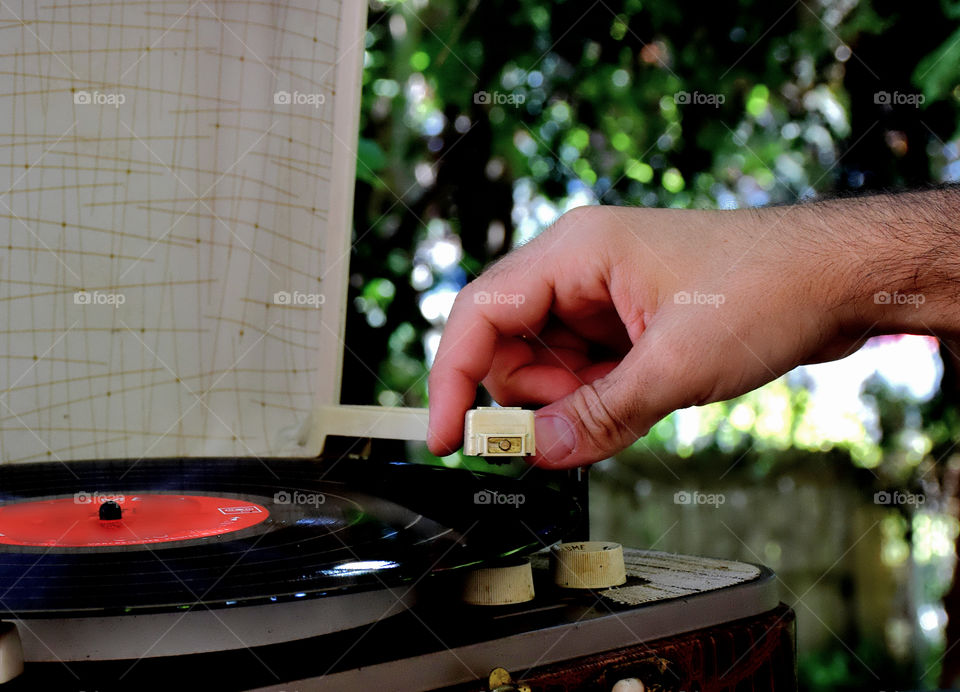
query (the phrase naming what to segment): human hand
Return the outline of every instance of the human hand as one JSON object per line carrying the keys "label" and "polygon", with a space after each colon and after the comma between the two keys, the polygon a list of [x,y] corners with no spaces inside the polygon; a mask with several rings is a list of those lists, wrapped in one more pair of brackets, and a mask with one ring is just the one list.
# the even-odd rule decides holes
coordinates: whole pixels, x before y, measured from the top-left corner
{"label": "human hand", "polygon": [[[536,412],[536,464],[558,469],[591,463],[618,452],[645,434],[656,421],[675,409],[732,398],[774,379],[799,364],[836,358],[853,351],[873,332],[853,277],[854,254],[819,215],[787,208],[733,211],[667,210],[593,206],[574,209],[537,238],[506,256],[460,292],[450,315],[430,377],[429,448],[436,454],[450,454],[461,445],[463,420],[480,381],[502,405],[545,405]],[[796,214],[789,224],[782,223],[782,214]]]}

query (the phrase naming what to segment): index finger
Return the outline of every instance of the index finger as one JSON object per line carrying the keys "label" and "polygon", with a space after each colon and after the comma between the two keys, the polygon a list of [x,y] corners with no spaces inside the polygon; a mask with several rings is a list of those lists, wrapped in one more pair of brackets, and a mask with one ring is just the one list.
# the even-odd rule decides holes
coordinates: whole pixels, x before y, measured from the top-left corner
{"label": "index finger", "polygon": [[450,313],[429,377],[429,412],[428,445],[432,453],[439,455],[452,454],[462,443],[464,416],[475,400],[477,387],[492,367],[498,335],[515,336],[527,333],[535,334],[543,327],[553,300],[553,284],[545,266],[535,272],[521,262],[512,262],[510,267],[499,269],[491,275],[484,275],[461,290]]}

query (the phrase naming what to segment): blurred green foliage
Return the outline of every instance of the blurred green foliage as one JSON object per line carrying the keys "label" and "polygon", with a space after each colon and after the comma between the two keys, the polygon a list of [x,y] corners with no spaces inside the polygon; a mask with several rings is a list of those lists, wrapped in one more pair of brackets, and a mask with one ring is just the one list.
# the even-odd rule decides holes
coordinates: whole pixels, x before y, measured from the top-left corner
{"label": "blurred green foliage", "polygon": [[[907,8],[892,2],[767,3],[756,1],[679,4],[622,0],[618,2],[458,0],[371,3],[367,34],[355,222],[359,243],[353,266],[357,310],[351,312],[350,333],[359,345],[348,372],[347,398],[422,404],[426,396],[423,372],[406,360],[423,361],[422,335],[440,324],[417,309],[422,295],[443,285],[455,290],[517,241],[530,237],[570,205],[594,202],[631,205],[717,208],[789,202],[808,196],[918,184],[958,177],[957,148],[958,68],[954,4],[923,0]],[[453,270],[432,265],[424,245],[447,239],[463,249]],[[885,93],[890,100],[923,93],[925,101],[920,108],[881,101]],[[396,288],[392,296],[371,296],[368,283],[387,280]],[[385,363],[397,360],[375,372],[360,363]]]}
{"label": "blurred green foliage", "polygon": [[[960,103],[960,1],[831,0],[772,3],[755,0],[679,3],[626,0],[410,0],[371,2],[366,43],[354,222],[355,237],[343,396],[346,402],[425,405],[427,364],[453,294],[493,260],[538,232],[570,206],[595,203],[666,207],[731,208],[787,203],[816,196],[915,186],[960,179],[960,148],[957,144]],[[737,459],[738,472],[759,479],[792,460],[786,449],[814,454],[831,448],[847,461],[851,482],[865,484],[865,492],[887,487],[918,488],[922,478],[935,480],[960,435],[956,395],[947,388],[923,403],[874,381],[865,386],[864,399],[878,414],[875,430],[860,429],[825,446],[803,426],[808,397],[802,381],[779,382],[740,400],[717,405],[705,414],[695,441],[679,441],[674,417],[664,420],[635,449],[694,465]],[[814,688],[856,688],[858,674],[843,651],[809,656],[804,681]],[[774,396],[785,402],[778,430],[765,429],[761,418]],[[893,532],[902,546],[912,539],[908,516],[904,519]],[[938,599],[945,585],[942,577],[928,595]],[[946,379],[956,382],[948,357]]]}

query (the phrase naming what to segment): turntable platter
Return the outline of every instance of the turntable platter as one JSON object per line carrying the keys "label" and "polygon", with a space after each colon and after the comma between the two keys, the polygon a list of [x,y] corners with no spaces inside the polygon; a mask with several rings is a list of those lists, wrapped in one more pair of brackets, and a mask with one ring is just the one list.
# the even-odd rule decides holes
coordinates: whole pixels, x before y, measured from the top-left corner
{"label": "turntable platter", "polygon": [[167,612],[203,604],[209,609],[272,603],[385,588],[410,583],[432,571],[453,569],[505,554],[532,552],[561,538],[577,519],[579,508],[559,491],[501,476],[397,462],[230,459],[159,460],[20,464],[0,467],[0,612],[22,617]]}

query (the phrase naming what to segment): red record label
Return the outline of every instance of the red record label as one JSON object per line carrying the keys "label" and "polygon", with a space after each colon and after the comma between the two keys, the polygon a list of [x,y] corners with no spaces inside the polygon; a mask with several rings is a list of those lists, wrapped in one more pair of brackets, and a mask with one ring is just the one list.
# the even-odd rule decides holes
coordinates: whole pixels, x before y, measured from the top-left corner
{"label": "red record label", "polygon": [[[77,493],[72,497],[22,502],[0,506],[0,544],[27,546],[90,547],[136,545],[198,539],[237,531],[257,525],[269,518],[269,510],[258,504],[238,499],[195,495]],[[100,515],[101,506],[111,501],[120,507],[120,519],[101,520]]]}

